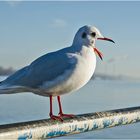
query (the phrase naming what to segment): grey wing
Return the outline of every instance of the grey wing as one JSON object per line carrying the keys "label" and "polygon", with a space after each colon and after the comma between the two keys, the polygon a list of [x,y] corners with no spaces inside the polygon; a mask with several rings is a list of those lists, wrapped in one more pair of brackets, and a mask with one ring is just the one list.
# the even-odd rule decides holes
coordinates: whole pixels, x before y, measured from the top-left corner
{"label": "grey wing", "polygon": [[[9,83],[13,85],[29,87],[36,88],[44,83],[44,82],[49,81],[50,81],[56,78],[62,74],[67,70],[69,69],[73,70],[76,64],[76,59],[74,58],[69,57],[69,55],[65,53],[59,53],[53,52],[55,53],[50,53],[43,56],[39,58],[29,65],[30,66],[25,67],[6,79],[5,82]],[[73,61],[71,64],[71,60]]]}

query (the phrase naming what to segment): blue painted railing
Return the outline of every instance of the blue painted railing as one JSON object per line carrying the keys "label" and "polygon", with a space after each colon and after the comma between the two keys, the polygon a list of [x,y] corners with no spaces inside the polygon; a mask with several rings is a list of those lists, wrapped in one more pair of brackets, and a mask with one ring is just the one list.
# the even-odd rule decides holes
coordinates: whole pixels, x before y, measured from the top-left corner
{"label": "blue painted railing", "polygon": [[41,120],[26,122],[12,124],[0,125],[0,139],[16,139],[20,140],[37,139],[43,139],[56,137],[73,134],[96,130],[113,127],[120,125],[123,125],[135,123],[140,121],[140,107],[134,107],[130,108],[120,109],[114,110],[101,112],[91,113],[87,114],[77,115],[73,118],[67,118],[66,120],[65,118],[63,122],[50,120],[50,119]]}

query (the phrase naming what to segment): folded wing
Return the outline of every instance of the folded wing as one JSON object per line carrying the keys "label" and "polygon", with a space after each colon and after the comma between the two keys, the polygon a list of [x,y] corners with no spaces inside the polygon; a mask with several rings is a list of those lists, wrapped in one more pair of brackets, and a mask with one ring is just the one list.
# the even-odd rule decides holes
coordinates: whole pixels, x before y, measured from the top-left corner
{"label": "folded wing", "polygon": [[47,54],[37,59],[28,66],[25,67],[21,69],[9,77],[0,84],[3,85],[7,85],[11,87],[21,87],[23,90],[23,87],[30,88],[37,88],[47,81],[51,81],[64,73],[68,70],[73,70],[76,65],[76,59],[69,54],[67,53],[62,53],[61,51],[59,52],[55,52]]}

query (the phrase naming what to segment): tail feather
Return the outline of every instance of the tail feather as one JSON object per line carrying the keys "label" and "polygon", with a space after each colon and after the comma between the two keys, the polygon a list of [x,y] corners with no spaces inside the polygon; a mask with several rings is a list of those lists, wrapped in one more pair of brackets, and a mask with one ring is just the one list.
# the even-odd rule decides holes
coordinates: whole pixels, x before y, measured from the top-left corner
{"label": "tail feather", "polygon": [[24,87],[18,86],[12,86],[4,85],[0,85],[0,94],[11,94],[21,92],[25,92],[26,91]]}

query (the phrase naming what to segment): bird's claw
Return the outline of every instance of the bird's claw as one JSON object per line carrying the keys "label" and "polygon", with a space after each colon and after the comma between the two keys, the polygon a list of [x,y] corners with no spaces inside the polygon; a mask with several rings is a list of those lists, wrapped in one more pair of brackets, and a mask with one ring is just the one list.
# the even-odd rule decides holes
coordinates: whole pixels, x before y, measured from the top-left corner
{"label": "bird's claw", "polygon": [[63,117],[66,118],[74,118],[75,115],[71,114],[67,114],[59,113],[59,116],[63,118]]}
{"label": "bird's claw", "polygon": [[57,120],[63,122],[63,118],[74,118],[75,115],[71,114],[66,114],[61,113],[57,114],[60,116],[53,115],[50,115],[50,118],[53,120]]}
{"label": "bird's claw", "polygon": [[63,118],[62,120],[61,116],[50,115],[50,118],[53,120],[57,120],[63,122]]}

